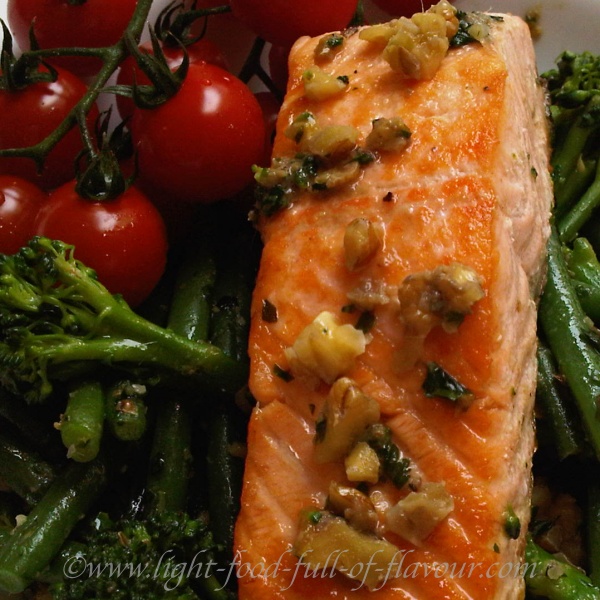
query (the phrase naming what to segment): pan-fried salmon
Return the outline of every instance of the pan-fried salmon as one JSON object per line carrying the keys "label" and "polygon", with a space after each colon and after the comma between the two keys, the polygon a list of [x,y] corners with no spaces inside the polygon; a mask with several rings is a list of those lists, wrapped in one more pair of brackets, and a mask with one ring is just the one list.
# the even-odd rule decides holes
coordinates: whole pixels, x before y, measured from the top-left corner
{"label": "pan-fried salmon", "polygon": [[[401,599],[520,598],[524,592],[521,563],[528,520],[532,454],[534,449],[533,408],[536,371],[536,302],[542,285],[552,196],[548,167],[548,139],[544,91],[539,84],[529,30],[521,19],[508,15],[472,15],[479,41],[445,49],[438,65],[409,45],[398,53],[388,47],[389,30],[365,29],[297,40],[289,58],[290,78],[277,129],[272,168],[256,175],[271,196],[257,222],[265,244],[252,307],[250,390],[257,401],[250,423],[242,504],[235,535],[240,600],[371,598]],[[449,29],[457,28],[453,14],[443,16]],[[390,447],[397,470],[387,470]]]}

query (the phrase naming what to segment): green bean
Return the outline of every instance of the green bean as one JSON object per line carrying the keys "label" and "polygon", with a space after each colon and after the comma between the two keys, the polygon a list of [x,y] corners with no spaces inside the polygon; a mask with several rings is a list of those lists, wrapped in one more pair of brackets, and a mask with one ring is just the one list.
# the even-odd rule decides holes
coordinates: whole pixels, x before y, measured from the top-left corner
{"label": "green bean", "polygon": [[208,339],[208,332],[211,307],[211,301],[216,275],[216,265],[210,241],[205,238],[195,242],[186,255],[186,259],[178,269],[167,323],[169,328],[191,340],[204,341]]}
{"label": "green bean", "polygon": [[179,399],[175,397],[163,397],[159,399],[155,429],[150,458],[150,468],[148,476],[147,487],[150,494],[153,510],[168,511],[181,511],[185,509],[187,502],[188,483],[190,474],[191,458],[190,446],[191,434],[191,426],[187,407],[185,405],[185,399]]}
{"label": "green bean", "polygon": [[55,468],[41,457],[37,452],[15,436],[4,430],[0,435],[0,478],[17,494],[31,506],[35,504],[49,487],[56,475]]}
{"label": "green bean", "polygon": [[94,459],[98,454],[102,437],[105,414],[105,396],[101,384],[97,381],[92,380],[81,382],[75,385],[69,394],[66,410],[62,416],[59,426],[62,440],[67,450],[67,456],[78,462],[86,462]]}
{"label": "green bean", "polygon": [[87,463],[79,463],[71,462],[58,476],[24,521],[17,526],[7,542],[0,547],[0,589],[10,593],[21,593],[29,586],[39,572],[43,571],[57,554],[74,527],[99,497],[106,483],[106,469],[102,461],[98,459]]}
{"label": "green bean", "polygon": [[[164,394],[173,396],[160,398],[150,460],[150,471],[148,481],[148,489],[153,498],[154,506],[164,510],[182,510],[186,507],[192,457],[191,452],[191,427],[189,410],[185,402],[190,398],[177,398],[174,392],[167,390]],[[208,334],[210,314],[210,300],[216,274],[216,268],[211,246],[208,240],[203,240],[194,251],[187,254],[176,275],[176,283],[167,321],[168,327],[177,334],[183,335],[191,341],[205,341]]]}
{"label": "green bean", "polygon": [[571,174],[576,170],[584,149],[590,137],[598,128],[590,125],[588,115],[593,113],[600,102],[600,97],[594,94],[585,109],[574,121],[568,130],[565,137],[560,144],[557,144],[553,154],[551,162],[553,170],[554,187],[555,195],[560,195],[563,187]]}
{"label": "green bean", "polygon": [[600,324],[600,289],[574,279],[572,282],[575,292],[583,310],[590,319]]}
{"label": "green bean", "polygon": [[538,345],[537,359],[538,363],[538,370],[536,394],[536,401],[543,410],[543,415],[551,432],[558,455],[561,460],[573,455],[577,455],[582,452],[581,437],[576,417],[573,413],[573,408],[564,396],[567,388],[559,389],[559,383],[557,379],[557,370],[552,352],[540,341]]}
{"label": "green bean", "polygon": [[554,212],[556,216],[562,216],[568,211],[583,194],[593,181],[597,166],[597,160],[587,160],[581,161],[581,165],[572,171],[561,188],[555,195],[555,208]]}
{"label": "green bean", "polygon": [[560,560],[544,550],[528,538],[526,545],[525,560],[525,579],[528,592],[534,596],[548,600],[600,600],[600,591],[581,570],[566,562]]}
{"label": "green bean", "polygon": [[147,408],[145,403],[146,387],[127,380],[117,382],[109,387],[106,393],[106,423],[114,436],[118,439],[125,441],[138,441],[146,431],[147,423]]}
{"label": "green bean", "polygon": [[589,340],[594,333],[588,319],[582,309],[572,285],[557,232],[553,226],[548,246],[548,275],[544,293],[540,301],[539,312],[540,322],[549,346],[556,358],[558,366],[571,390],[590,444],[596,456],[600,458],[600,424],[597,418],[597,400],[600,396],[600,356]]}
{"label": "green bean", "polygon": [[573,241],[571,248],[567,253],[567,264],[570,274],[577,280],[600,289],[600,264],[595,251],[592,245],[587,238],[579,237]]}
{"label": "green bean", "polygon": [[240,508],[240,501],[244,463],[243,457],[240,453],[244,449],[243,436],[240,431],[239,420],[234,412],[235,407],[228,410],[218,411],[211,417],[208,434],[207,467],[208,497],[208,504],[211,527],[216,543],[223,547],[228,556],[233,555],[233,538],[235,522]]}
{"label": "green bean", "polygon": [[561,241],[566,242],[572,241],[583,226],[589,219],[592,213],[600,203],[600,161],[598,161],[594,181],[587,189],[572,208],[558,221],[558,229]]}

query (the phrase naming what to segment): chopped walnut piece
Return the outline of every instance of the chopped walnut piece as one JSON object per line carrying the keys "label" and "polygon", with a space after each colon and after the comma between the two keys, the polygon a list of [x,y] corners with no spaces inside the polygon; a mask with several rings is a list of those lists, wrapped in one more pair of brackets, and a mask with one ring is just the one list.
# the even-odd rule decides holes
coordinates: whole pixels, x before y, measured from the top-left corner
{"label": "chopped walnut piece", "polygon": [[345,229],[344,238],[345,263],[348,270],[354,271],[367,265],[374,257],[382,246],[381,234],[377,226],[369,220],[365,218],[359,217],[350,222]]}

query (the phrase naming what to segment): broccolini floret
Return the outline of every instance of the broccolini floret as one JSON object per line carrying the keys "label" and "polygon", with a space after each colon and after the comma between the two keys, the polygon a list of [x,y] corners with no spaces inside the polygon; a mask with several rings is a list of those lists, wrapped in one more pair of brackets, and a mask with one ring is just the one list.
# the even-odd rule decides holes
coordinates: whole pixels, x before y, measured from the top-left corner
{"label": "broccolini floret", "polygon": [[152,515],[143,520],[125,519],[114,522],[104,512],[98,515],[80,543],[74,544],[61,555],[62,571],[67,575],[62,581],[51,585],[50,591],[54,600],[75,600],[109,598],[113,600],[147,599],[152,598],[187,600],[196,600],[205,597],[202,589],[211,584],[219,592],[221,586],[210,573],[209,565],[215,545],[206,522],[202,519],[193,519],[184,512],[167,512]]}
{"label": "broccolini floret", "polygon": [[172,331],[155,325],[135,313],[120,296],[111,294],[97,278],[95,272],[75,258],[73,246],[43,237],[35,237],[15,255],[0,255],[0,384],[13,393],[22,395],[30,402],[42,401],[51,393],[54,380],[72,377],[74,370],[96,370],[100,364],[132,370],[138,375],[145,370],[155,379],[163,375],[173,381],[173,375],[183,376],[193,383],[230,391],[237,390],[245,383],[246,367],[226,355],[222,350],[207,342],[193,342]]}

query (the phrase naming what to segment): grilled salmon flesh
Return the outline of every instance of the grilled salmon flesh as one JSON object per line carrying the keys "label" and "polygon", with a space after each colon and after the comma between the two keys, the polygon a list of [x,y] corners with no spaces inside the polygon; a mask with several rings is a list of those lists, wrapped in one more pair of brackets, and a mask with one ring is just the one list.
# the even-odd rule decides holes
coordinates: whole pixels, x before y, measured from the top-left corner
{"label": "grilled salmon flesh", "polygon": [[533,411],[536,374],[536,304],[543,282],[552,193],[548,167],[549,145],[544,91],[539,83],[529,28],[518,16],[468,13],[459,24],[455,9],[444,0],[429,11],[407,19],[297,41],[290,54],[288,88],[278,122],[272,165],[255,173],[263,195],[256,216],[264,247],[252,308],[250,390],[256,402],[250,422],[242,505],[234,536],[240,600],[356,598],[382,599],[517,599],[524,595],[522,556],[528,520],[534,438]]}

